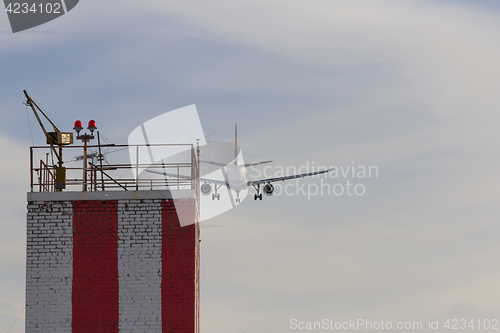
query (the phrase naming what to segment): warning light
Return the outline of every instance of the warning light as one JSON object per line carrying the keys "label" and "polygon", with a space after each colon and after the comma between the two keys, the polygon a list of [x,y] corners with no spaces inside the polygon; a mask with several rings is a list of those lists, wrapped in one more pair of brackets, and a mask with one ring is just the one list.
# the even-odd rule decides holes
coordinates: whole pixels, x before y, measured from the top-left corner
{"label": "warning light", "polygon": [[97,129],[95,120],[90,120],[88,126],[88,128],[91,132],[92,133]]}
{"label": "warning light", "polygon": [[95,120],[91,120],[89,121],[87,129],[90,130],[91,134],[80,134],[83,128],[82,127],[82,123],[80,120],[76,120],[78,121],[75,121],[74,129],[77,133],[77,138],[78,140],[82,140],[84,142],[88,142],[93,139],[94,139],[93,132],[97,129]]}
{"label": "warning light", "polygon": [[79,136],[80,131],[84,128],[82,128],[82,124],[80,120],[77,120],[76,122],[75,120],[74,129],[77,133]]}

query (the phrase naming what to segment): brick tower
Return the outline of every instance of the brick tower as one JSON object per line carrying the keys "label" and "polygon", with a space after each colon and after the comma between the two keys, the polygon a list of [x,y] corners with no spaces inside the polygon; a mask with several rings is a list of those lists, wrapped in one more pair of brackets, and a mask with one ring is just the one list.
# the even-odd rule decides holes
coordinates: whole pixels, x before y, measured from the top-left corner
{"label": "brick tower", "polygon": [[[81,186],[83,181],[88,190],[76,191],[58,191],[55,170],[42,161],[35,168],[32,157],[32,191],[28,193],[27,235],[26,302],[26,333],[59,332],[169,332],[199,332],[199,263],[200,257],[197,188],[196,180],[180,184],[183,179],[177,179],[176,189],[165,189],[165,180],[123,179],[114,179],[93,164],[82,179],[71,178],[69,168],[66,182],[69,187]],[[154,189],[159,182],[164,189]],[[186,167],[195,168],[195,162]]]}

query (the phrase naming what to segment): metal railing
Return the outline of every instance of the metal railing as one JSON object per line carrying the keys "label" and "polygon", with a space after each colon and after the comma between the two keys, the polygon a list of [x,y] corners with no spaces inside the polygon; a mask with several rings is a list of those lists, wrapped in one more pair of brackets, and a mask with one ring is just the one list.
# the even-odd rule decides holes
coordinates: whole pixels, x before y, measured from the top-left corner
{"label": "metal railing", "polygon": [[[65,162],[65,191],[95,191],[130,190],[179,189],[192,189],[196,191],[199,186],[199,172],[195,147],[191,144],[162,144],[154,145],[115,145],[87,146],[87,150],[92,150],[96,151],[100,148],[112,147],[118,149],[135,149],[136,163],[124,164],[104,164],[98,159],[103,157],[90,154],[85,168],[80,154],[75,160]],[[49,146],[35,146],[30,148],[30,186],[31,192],[56,192],[56,175],[57,163],[53,161],[49,163],[51,153]],[[151,155],[151,149],[157,149],[162,147],[166,148],[183,149],[188,161],[184,162],[146,163],[140,163],[141,159],[140,154],[148,154],[148,160]],[[85,146],[64,146],[65,155],[77,149],[83,150]],[[39,156],[40,153],[45,155],[45,160],[35,161],[35,156]],[[76,167],[68,166],[69,162],[82,164]],[[161,173],[139,172],[145,169]]]}

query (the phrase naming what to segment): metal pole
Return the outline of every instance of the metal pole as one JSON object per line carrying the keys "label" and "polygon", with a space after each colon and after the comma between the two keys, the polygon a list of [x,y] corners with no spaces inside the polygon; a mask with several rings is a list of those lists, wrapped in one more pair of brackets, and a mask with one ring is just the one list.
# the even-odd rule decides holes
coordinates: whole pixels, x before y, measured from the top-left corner
{"label": "metal pole", "polygon": [[40,165],[39,170],[40,176],[38,178],[39,188],[39,192],[42,192],[42,184],[44,177],[44,169],[42,169],[43,163],[42,165],[43,161],[44,160],[40,159]]}
{"label": "metal pole", "polygon": [[60,168],[61,167],[63,166],[62,154],[62,150],[63,146],[60,145],[59,147],[59,151],[58,160],[59,158],[58,162]]}
{"label": "metal pole", "polygon": [[87,140],[83,140],[84,142],[84,155],[83,164],[84,162],[83,169],[83,186],[82,191],[87,191]]}
{"label": "metal pole", "polygon": [[101,145],[99,131],[97,131],[98,142],[99,150],[99,158],[100,164],[101,177],[102,187],[103,192],[105,189],[104,184],[103,169],[102,162]]}
{"label": "metal pole", "polygon": [[33,147],[30,147],[30,187],[32,193],[33,191]]}
{"label": "metal pole", "polygon": [[[62,157],[63,151],[62,153],[63,146],[61,145],[59,145],[59,155],[57,156],[58,158],[58,168],[62,168],[63,166],[63,162]],[[55,191],[60,192],[62,192],[62,188],[57,188],[57,179],[58,171],[57,169],[55,170],[56,176],[56,181],[54,185]],[[65,178],[64,181],[65,183]]]}
{"label": "metal pole", "polygon": [[139,161],[139,146],[136,146],[136,190],[138,190],[139,186],[138,176],[139,177],[138,171]]}
{"label": "metal pole", "polygon": [[200,168],[200,152],[199,139],[197,139],[197,156],[196,167],[197,165],[196,172],[196,177],[197,183],[199,186]]}
{"label": "metal pole", "polygon": [[46,153],[46,160],[44,170],[45,181],[47,182],[47,191],[51,192],[51,185],[49,175],[49,171],[48,167],[49,163],[49,153]]}

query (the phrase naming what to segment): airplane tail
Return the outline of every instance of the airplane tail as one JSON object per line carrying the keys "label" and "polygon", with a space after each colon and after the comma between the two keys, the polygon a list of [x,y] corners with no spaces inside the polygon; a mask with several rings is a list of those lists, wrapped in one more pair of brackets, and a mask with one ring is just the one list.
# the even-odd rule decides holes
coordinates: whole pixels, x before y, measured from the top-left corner
{"label": "airplane tail", "polygon": [[[273,162],[270,160],[266,161],[256,162],[241,164],[241,166],[248,167],[250,167],[268,163]],[[235,124],[235,162],[236,164],[236,159],[238,156],[238,147],[237,128],[237,124]],[[200,162],[215,165],[224,167],[227,166],[227,163],[216,162],[210,161],[200,160]]]}
{"label": "airplane tail", "polygon": [[237,124],[235,124],[235,158],[237,158],[238,152],[238,147],[237,132]]}

